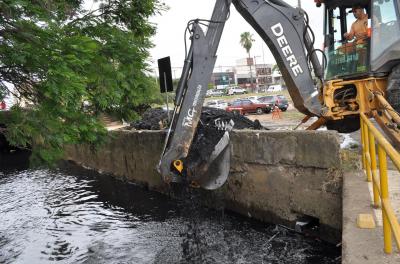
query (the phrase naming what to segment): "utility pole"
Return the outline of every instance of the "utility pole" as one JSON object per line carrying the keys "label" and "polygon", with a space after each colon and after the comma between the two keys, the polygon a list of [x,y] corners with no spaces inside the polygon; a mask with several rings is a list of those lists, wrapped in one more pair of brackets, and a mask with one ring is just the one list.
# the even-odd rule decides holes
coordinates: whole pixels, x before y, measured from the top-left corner
{"label": "utility pole", "polygon": [[298,7],[301,8],[301,0],[298,0]]}
{"label": "utility pole", "polygon": [[158,73],[158,69],[157,66],[154,70],[155,77],[156,83],[157,87],[158,85],[158,78],[157,71]]}
{"label": "utility pole", "polygon": [[263,62],[265,68],[265,60],[264,49],[263,45],[264,46],[263,42],[261,44],[262,54]]}
{"label": "utility pole", "polygon": [[250,69],[250,77],[251,87],[251,91],[254,92],[253,81],[252,69],[252,65],[253,61],[251,60],[253,60],[250,55],[250,54],[249,52],[249,57],[248,62]]}
{"label": "utility pole", "polygon": [[258,85],[259,80],[258,79],[257,67],[256,58],[261,56],[254,56],[255,74],[256,72],[256,82],[255,86],[256,85],[255,89],[257,93],[259,92],[258,89],[259,88]]}

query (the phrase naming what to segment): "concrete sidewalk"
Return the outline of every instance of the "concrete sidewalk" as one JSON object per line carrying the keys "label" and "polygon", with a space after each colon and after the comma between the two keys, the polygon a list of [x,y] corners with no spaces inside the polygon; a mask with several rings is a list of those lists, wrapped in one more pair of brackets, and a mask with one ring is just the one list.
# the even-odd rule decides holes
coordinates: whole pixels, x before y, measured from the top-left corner
{"label": "concrete sidewalk", "polygon": [[[362,170],[357,172],[346,172],[343,178],[343,213],[342,254],[342,263],[349,264],[375,264],[400,263],[400,255],[394,243],[392,256],[385,254],[383,250],[383,232],[381,222],[381,212],[372,208],[371,189],[366,181],[366,176]],[[360,214],[373,214],[377,225],[375,229],[361,229],[357,227],[357,216]],[[390,172],[390,186],[393,188],[391,197],[399,197],[399,188],[394,179],[397,178],[397,183],[400,182],[400,176]],[[398,202],[394,201],[391,203],[397,208]],[[398,193],[396,194],[396,187]]]}

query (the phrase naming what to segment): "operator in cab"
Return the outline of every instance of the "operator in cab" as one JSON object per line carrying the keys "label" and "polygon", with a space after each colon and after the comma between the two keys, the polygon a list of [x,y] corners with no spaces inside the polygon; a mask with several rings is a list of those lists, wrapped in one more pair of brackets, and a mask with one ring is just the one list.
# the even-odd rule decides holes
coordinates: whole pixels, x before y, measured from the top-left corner
{"label": "operator in cab", "polygon": [[344,33],[343,38],[350,42],[345,43],[337,49],[343,54],[352,55],[347,57],[347,63],[350,70],[351,67],[353,73],[359,72],[363,72],[366,70],[367,58],[368,58],[367,54],[368,50],[367,48],[368,42],[367,40],[369,36],[368,31],[368,14],[365,13],[364,8],[360,5],[353,5],[352,10],[353,14],[356,19],[352,24],[349,32]]}
{"label": "operator in cab", "polygon": [[368,37],[368,15],[364,12],[364,8],[360,5],[353,5],[352,10],[353,14],[356,19],[352,24],[350,32],[346,32],[343,37],[348,40],[352,40],[355,38],[354,44],[363,44]]}

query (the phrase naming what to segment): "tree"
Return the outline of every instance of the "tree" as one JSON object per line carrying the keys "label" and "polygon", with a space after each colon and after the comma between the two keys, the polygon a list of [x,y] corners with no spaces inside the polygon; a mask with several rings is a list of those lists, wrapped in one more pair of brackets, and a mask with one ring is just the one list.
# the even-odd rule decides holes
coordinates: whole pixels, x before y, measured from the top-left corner
{"label": "tree", "polygon": [[[248,57],[251,61],[251,59],[250,51],[252,47],[252,42],[254,42],[253,35],[249,32],[243,32],[240,36],[240,43],[242,46],[246,51],[248,55]],[[253,80],[251,63],[249,63],[250,72],[251,84],[252,89],[253,87]]]}
{"label": "tree", "polygon": [[62,156],[64,144],[98,144],[105,141],[106,131],[98,119],[98,114],[104,112],[113,113],[128,120],[136,117],[136,108],[152,100],[158,89],[148,73],[148,66],[146,62],[149,56],[148,50],[152,45],[150,38],[155,32],[155,27],[147,21],[150,16],[165,9],[157,0],[101,0],[94,3],[96,7],[91,10],[84,10],[84,0],[50,0],[42,1],[20,0],[2,0],[0,4],[0,95],[11,94],[29,106],[24,108],[20,105],[13,106],[9,114],[0,117],[0,122],[7,126],[5,136],[12,145],[25,148],[32,148],[32,155],[31,159],[32,163],[53,162]]}

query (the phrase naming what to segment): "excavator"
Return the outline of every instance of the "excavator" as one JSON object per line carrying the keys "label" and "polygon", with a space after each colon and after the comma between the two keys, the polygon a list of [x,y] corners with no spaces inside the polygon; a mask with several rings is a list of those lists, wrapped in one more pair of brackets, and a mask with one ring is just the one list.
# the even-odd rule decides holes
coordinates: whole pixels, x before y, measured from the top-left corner
{"label": "excavator", "polygon": [[[324,49],[314,49],[315,36],[310,27],[307,13],[300,8],[293,7],[281,0],[216,0],[211,19],[195,19],[188,22],[185,33],[192,42],[187,52],[180,80],[176,90],[175,105],[172,121],[166,138],[158,169],[165,182],[188,182],[197,187],[212,190],[221,187],[229,175],[230,161],[229,134],[233,126],[233,122],[224,122],[215,125],[215,129],[223,129],[224,133],[215,146],[207,161],[194,166],[187,160],[200,118],[203,104],[216,59],[217,50],[224,27],[228,20],[232,4],[241,15],[255,30],[265,42],[273,54],[284,79],[295,108],[306,116],[304,122],[311,117],[317,117],[315,122],[306,129],[313,130],[325,125],[329,129],[344,133],[356,131],[360,128],[360,112],[374,119],[395,146],[400,146],[400,117],[398,113],[400,109],[400,3],[396,0],[349,0],[345,1],[333,0],[313,0],[318,7],[324,8]],[[348,41],[345,36],[355,19],[352,6],[359,5],[368,16],[368,33],[363,41]]]}

